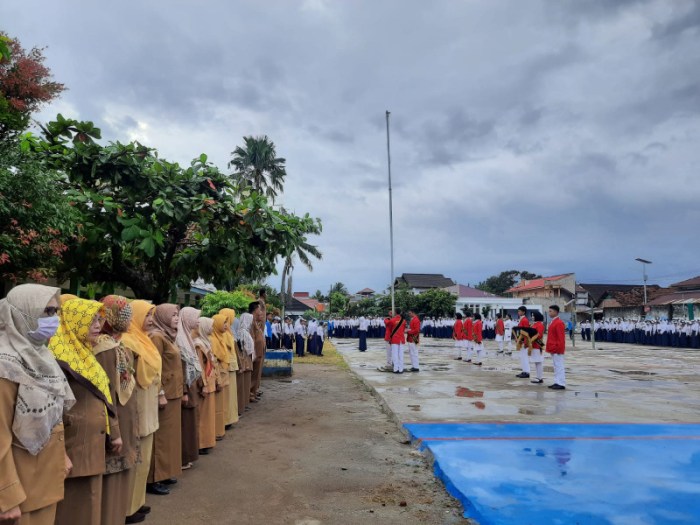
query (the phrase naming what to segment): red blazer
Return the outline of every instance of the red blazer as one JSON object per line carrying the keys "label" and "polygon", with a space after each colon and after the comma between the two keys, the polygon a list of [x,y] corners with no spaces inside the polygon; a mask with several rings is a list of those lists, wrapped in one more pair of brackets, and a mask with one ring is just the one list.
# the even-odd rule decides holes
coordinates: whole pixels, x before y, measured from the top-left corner
{"label": "red blazer", "polygon": [[474,341],[478,344],[482,342],[483,341],[482,322],[481,320],[478,320],[474,323],[473,328],[473,335]]}
{"label": "red blazer", "polygon": [[[545,328],[543,323],[539,321],[538,321],[534,323],[532,327],[536,329],[541,339],[542,338],[544,337]],[[533,349],[538,349],[542,350],[539,344],[533,344]]]}
{"label": "red blazer", "polygon": [[411,318],[409,326],[408,335],[413,335],[411,336],[418,335],[420,332],[420,322],[419,318],[416,316]]}
{"label": "red blazer", "polygon": [[[389,336],[390,334],[390,344],[406,344],[405,333],[405,323],[400,315],[398,315],[391,319],[389,326],[390,328]],[[392,338],[391,333],[396,329],[396,330]],[[400,324],[401,325],[397,330],[396,327]]]}
{"label": "red blazer", "polygon": [[497,319],[496,323],[495,332],[498,335],[503,335],[505,334],[505,330],[504,323],[502,319]]}
{"label": "red blazer", "polygon": [[391,318],[388,317],[384,319],[385,329],[385,334],[384,339],[387,343],[388,342],[390,341],[391,329]]}
{"label": "red blazer", "polygon": [[454,324],[453,329],[453,339],[460,341],[465,339],[465,335],[463,331],[463,322],[461,319],[457,319]]}
{"label": "red blazer", "polygon": [[470,341],[473,340],[473,323],[472,319],[467,318],[464,322],[464,331],[466,335],[466,339]]}
{"label": "red blazer", "polygon": [[558,316],[550,323],[545,349],[546,352],[553,354],[565,354],[565,343],[566,339],[565,334],[565,326],[562,320]]}
{"label": "red blazer", "polygon": [[523,316],[520,320],[518,324],[518,327],[530,327],[530,324],[526,316]]}

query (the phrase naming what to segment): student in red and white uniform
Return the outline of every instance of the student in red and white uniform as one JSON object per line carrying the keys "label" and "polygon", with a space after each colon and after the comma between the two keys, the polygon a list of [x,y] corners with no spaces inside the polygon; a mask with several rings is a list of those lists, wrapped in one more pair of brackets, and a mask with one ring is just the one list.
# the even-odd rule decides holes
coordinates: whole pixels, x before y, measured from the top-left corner
{"label": "student in red and white uniform", "polygon": [[564,356],[565,352],[566,338],[565,334],[566,330],[563,322],[559,317],[560,308],[556,305],[552,305],[549,309],[549,315],[552,320],[549,326],[548,335],[545,348],[545,351],[552,355],[554,370],[554,384],[549,386],[550,389],[557,390],[564,390],[566,386]]}
{"label": "student in red and white uniform", "polygon": [[389,325],[391,329],[390,336],[390,340],[392,353],[393,373],[398,374],[402,374],[404,371],[404,346],[406,342],[405,336],[406,332],[406,323],[401,313],[400,309],[397,309],[397,313],[390,321]]}
{"label": "student in red and white uniform", "polygon": [[[543,350],[539,343],[534,343],[530,359],[531,362],[535,364],[536,374],[536,379],[531,380],[531,383],[538,384],[543,383],[543,365],[544,359]],[[537,330],[540,340],[544,340],[544,335],[545,329],[543,321],[544,321],[544,316],[539,311],[535,311],[533,314],[534,324],[531,326]]]}
{"label": "student in red and white uniform", "polygon": [[384,337],[386,349],[386,366],[377,369],[384,372],[393,372],[392,355],[391,344],[390,342],[391,330],[390,326],[393,315],[393,311],[389,310],[385,319],[384,317],[385,333]]}
{"label": "student in red and white uniform", "polygon": [[[522,370],[521,374],[520,374],[515,377],[522,378],[530,378],[530,370],[528,350],[524,344],[520,351],[520,361]],[[530,325],[529,321],[527,318],[527,309],[524,305],[518,308],[519,321],[517,327],[529,327]]]}
{"label": "student in red and white uniform", "polygon": [[474,349],[473,326],[473,313],[470,311],[466,311],[466,318],[464,322],[464,331],[466,342],[466,362],[472,362],[472,357]]}
{"label": "student in red and white uniform", "polygon": [[504,352],[505,326],[501,313],[496,314],[495,333],[495,339],[498,344],[498,353],[501,354]]}
{"label": "student in red and white uniform", "polygon": [[463,323],[462,319],[463,317],[461,313],[456,313],[455,316],[456,320],[453,326],[453,333],[452,337],[455,342],[455,347],[458,351],[458,357],[455,358],[455,360],[462,360],[462,350],[466,348],[465,341],[466,341],[465,336],[463,329]]}
{"label": "student in red and white uniform", "polygon": [[408,344],[411,366],[410,372],[419,372],[419,366],[418,349],[420,333],[420,320],[413,310],[409,310],[410,323],[408,329]]}
{"label": "student in red and white uniform", "polygon": [[476,361],[472,364],[480,366],[482,365],[482,354],[484,350],[483,343],[483,325],[481,315],[477,312],[474,316],[475,321],[474,321],[472,330],[473,338],[473,343],[476,353]]}

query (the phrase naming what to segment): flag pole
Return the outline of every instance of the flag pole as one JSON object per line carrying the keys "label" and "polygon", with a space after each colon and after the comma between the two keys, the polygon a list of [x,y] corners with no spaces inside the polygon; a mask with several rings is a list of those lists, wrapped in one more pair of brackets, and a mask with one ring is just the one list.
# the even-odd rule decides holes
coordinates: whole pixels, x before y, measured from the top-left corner
{"label": "flag pole", "polygon": [[389,215],[390,237],[391,269],[391,303],[392,315],[395,311],[395,298],[394,294],[395,290],[394,281],[395,283],[394,274],[394,257],[393,234],[393,214],[392,191],[391,168],[390,141],[390,129],[389,125],[390,113],[387,109],[386,114],[387,149],[388,169],[388,179],[389,201]]}

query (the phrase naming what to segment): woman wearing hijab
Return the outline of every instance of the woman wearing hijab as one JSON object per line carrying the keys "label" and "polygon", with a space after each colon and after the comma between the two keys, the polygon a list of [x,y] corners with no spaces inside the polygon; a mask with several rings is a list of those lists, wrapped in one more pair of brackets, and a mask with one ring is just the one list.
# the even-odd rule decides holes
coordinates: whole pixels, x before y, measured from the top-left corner
{"label": "woman wearing hijab", "polygon": [[180,352],[175,343],[179,321],[179,306],[172,304],[163,304],[156,307],[154,317],[154,324],[149,334],[162,359],[162,377],[160,394],[165,396],[167,403],[159,412],[159,428],[154,435],[154,451],[148,483],[161,483],[167,485],[174,484],[182,472],[181,452],[181,409],[182,403],[188,401],[183,395],[183,377]]}
{"label": "woman wearing hijab", "polygon": [[228,329],[225,335],[227,349],[229,352],[229,365],[228,372],[230,385],[229,390],[228,409],[225,415],[225,423],[226,429],[230,429],[239,420],[238,413],[238,408],[237,375],[239,368],[238,355],[232,326],[235,319],[235,310],[226,308],[220,311],[220,314],[224,315],[228,323]]}
{"label": "woman wearing hijab", "polygon": [[210,338],[213,332],[213,319],[200,316],[198,329],[195,333],[194,343],[198,354],[202,371],[202,375],[198,381],[203,398],[200,408],[199,431],[199,455],[208,455],[210,450],[216,443],[215,429],[216,425],[216,408],[215,403],[216,381],[216,360],[213,354]]}
{"label": "woman wearing hijab", "polygon": [[250,400],[250,392],[253,370],[253,364],[255,357],[255,344],[251,332],[254,322],[253,312],[260,307],[258,302],[250,302],[248,312],[242,315],[237,335],[242,347],[242,351],[243,367],[244,371],[243,375],[242,388],[239,392],[239,407],[243,404],[243,410],[239,410],[241,414],[248,407]]}
{"label": "woman wearing hijab", "polygon": [[193,334],[198,328],[199,324],[200,311],[191,307],[184,307],[180,313],[176,339],[176,344],[180,352],[184,384],[182,393],[188,397],[183,398],[181,413],[181,433],[182,453],[181,460],[183,469],[191,468],[192,462],[197,460],[199,455],[199,407],[203,399],[198,382],[202,375],[202,370],[195,346]]}
{"label": "woman wearing hijab", "polygon": [[[134,354],[135,360],[136,380],[135,393],[138,416],[139,443],[141,460],[136,466],[131,482],[131,500],[129,515],[132,519],[138,519],[137,514],[144,513],[146,485],[152,459],[153,445],[153,437],[159,425],[158,414],[159,406],[167,403],[165,396],[159,397],[162,363],[159,352],[149,337],[147,332],[152,328],[155,306],[145,301],[136,300],[131,303],[133,314],[128,330],[122,337],[122,343]],[[161,486],[156,493],[163,495],[170,493],[166,486]]]}
{"label": "woman wearing hijab", "polygon": [[212,317],[213,323],[213,332],[210,338],[213,353],[216,359],[217,377],[217,388],[215,396],[216,404],[216,437],[217,441],[222,439],[225,435],[225,415],[228,411],[228,406],[230,399],[230,382],[229,375],[230,357],[229,344],[226,336],[230,333],[228,321],[226,316],[222,314],[217,314]]}
{"label": "woman wearing hijab", "polygon": [[108,376],[93,354],[103,323],[103,305],[96,301],[81,299],[71,299],[63,302],[58,330],[49,343],[49,347],[63,371],[76,398],[76,403],[64,416],[66,453],[74,466],[65,481],[64,499],[58,504],[55,523],[59,525],[99,525],[101,520],[102,480],[105,469],[106,445],[117,452],[121,451],[122,441],[118,434],[111,431],[108,418],[116,416]]}
{"label": "woman wearing hijab", "polygon": [[119,525],[143,521],[143,513],[127,520],[131,499],[131,478],[135,473],[138,451],[138,443],[136,397],[132,395],[135,385],[133,353],[120,342],[122,335],[129,328],[133,310],[124,296],[111,295],[102,299],[105,320],[93,351],[98,362],[106,372],[110,382],[110,389],[116,410],[116,416],[109,419],[111,438],[120,437],[122,441],[121,451],[109,446],[106,455],[106,466],[102,490],[101,525]]}
{"label": "woman wearing hijab", "polygon": [[63,413],[73,406],[75,398],[62,371],[46,345],[59,326],[59,289],[35,284],[25,284],[14,287],[0,304],[0,522],[36,525],[50,525],[54,523],[57,502],[64,497],[64,479],[72,466],[65,452],[64,439]]}

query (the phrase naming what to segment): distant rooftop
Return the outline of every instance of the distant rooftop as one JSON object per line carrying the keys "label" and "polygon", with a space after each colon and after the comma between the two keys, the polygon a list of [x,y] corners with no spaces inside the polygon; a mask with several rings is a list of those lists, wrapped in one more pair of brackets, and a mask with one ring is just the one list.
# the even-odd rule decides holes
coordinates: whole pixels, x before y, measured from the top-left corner
{"label": "distant rooftop", "polygon": [[544,288],[549,283],[557,281],[573,275],[572,273],[564,274],[529,280],[524,280],[506,291],[506,293],[516,293],[533,290]]}
{"label": "distant rooftop", "polygon": [[457,295],[458,297],[481,298],[494,297],[498,297],[495,295],[476,288],[460,284],[455,285],[449,286],[444,288],[445,290]]}
{"label": "distant rooftop", "polygon": [[405,284],[412,288],[421,289],[444,288],[457,284],[451,279],[446,277],[442,274],[428,274],[404,273],[395,280],[399,284]]}

